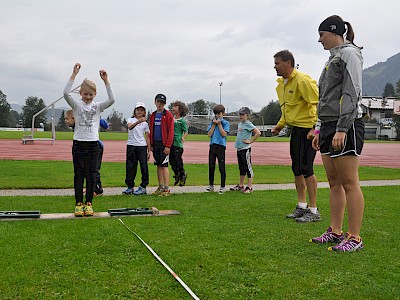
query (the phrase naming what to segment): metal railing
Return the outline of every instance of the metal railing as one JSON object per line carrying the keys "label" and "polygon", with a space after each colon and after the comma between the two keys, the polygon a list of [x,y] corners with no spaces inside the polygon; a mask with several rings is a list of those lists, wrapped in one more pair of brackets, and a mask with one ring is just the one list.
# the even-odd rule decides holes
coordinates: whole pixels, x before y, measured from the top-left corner
{"label": "metal railing", "polygon": [[[29,136],[24,136],[22,139],[22,143],[25,144],[30,144],[26,142],[28,141],[34,141],[43,140],[52,141],[52,144],[55,144],[56,137],[55,110],[55,104],[59,101],[65,98],[61,97],[56,100],[35,114],[33,115],[32,120],[31,135]],[[40,138],[34,137],[35,128],[34,126],[36,117],[50,108],[51,108],[52,115],[51,116],[51,127],[52,137],[50,138]],[[72,93],[77,93],[79,88],[80,88],[80,85],[71,90]]]}

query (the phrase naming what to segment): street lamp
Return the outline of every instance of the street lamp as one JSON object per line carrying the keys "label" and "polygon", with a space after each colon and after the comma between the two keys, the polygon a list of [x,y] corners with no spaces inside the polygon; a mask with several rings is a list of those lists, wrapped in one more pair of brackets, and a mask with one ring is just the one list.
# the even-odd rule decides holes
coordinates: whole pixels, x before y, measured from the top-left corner
{"label": "street lamp", "polygon": [[221,103],[221,92],[223,84],[223,82],[221,82],[219,83],[220,91],[220,105]]}

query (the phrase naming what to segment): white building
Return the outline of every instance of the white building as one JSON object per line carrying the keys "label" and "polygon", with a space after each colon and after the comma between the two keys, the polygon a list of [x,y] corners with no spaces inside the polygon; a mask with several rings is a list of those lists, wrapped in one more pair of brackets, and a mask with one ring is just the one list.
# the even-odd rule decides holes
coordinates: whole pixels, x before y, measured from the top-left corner
{"label": "white building", "polygon": [[392,139],[396,138],[396,133],[393,120],[394,106],[394,101],[400,99],[391,97],[384,98],[380,97],[371,97],[363,96],[362,101],[362,109],[367,121],[365,129],[365,139]]}

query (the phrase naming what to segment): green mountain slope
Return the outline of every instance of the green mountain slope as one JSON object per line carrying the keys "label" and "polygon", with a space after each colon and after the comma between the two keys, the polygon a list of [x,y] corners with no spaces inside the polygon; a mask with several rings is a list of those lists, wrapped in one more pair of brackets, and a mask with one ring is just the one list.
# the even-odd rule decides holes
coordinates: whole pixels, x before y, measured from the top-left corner
{"label": "green mountain slope", "polygon": [[385,87],[386,83],[390,82],[395,86],[397,81],[400,79],[400,53],[399,53],[389,58],[386,62],[380,62],[368,68],[363,71],[363,95],[368,96],[381,96]]}

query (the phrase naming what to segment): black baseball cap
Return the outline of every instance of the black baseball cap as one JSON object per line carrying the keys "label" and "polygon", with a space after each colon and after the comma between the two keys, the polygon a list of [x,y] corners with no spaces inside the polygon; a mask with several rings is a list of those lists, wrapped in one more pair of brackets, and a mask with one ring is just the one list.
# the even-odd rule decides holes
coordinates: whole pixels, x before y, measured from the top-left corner
{"label": "black baseball cap", "polygon": [[238,113],[241,114],[246,114],[250,115],[251,113],[250,109],[247,107],[243,107],[239,109]]}
{"label": "black baseball cap", "polygon": [[166,102],[166,96],[163,94],[157,94],[155,98],[155,101],[160,100],[164,102],[165,104]]}

